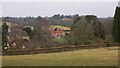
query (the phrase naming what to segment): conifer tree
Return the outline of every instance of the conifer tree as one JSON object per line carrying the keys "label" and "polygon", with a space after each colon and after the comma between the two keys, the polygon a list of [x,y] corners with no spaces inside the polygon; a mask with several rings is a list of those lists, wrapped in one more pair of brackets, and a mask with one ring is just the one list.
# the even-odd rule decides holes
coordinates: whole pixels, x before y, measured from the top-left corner
{"label": "conifer tree", "polygon": [[2,26],[2,45],[3,47],[7,45],[7,38],[8,28],[9,26],[5,23],[3,23]]}
{"label": "conifer tree", "polygon": [[113,27],[113,36],[114,42],[116,42],[120,43],[120,7],[116,7],[114,18]]}

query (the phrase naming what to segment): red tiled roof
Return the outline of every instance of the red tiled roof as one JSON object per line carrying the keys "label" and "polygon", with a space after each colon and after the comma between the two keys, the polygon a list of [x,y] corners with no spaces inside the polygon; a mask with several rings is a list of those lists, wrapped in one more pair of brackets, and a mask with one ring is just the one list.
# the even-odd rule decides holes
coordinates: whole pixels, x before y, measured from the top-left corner
{"label": "red tiled roof", "polygon": [[65,31],[53,31],[52,34],[61,34]]}

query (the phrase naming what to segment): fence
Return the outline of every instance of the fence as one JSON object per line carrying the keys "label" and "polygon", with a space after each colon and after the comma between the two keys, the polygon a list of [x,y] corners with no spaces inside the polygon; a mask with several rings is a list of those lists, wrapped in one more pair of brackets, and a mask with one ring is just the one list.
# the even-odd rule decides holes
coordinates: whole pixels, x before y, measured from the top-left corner
{"label": "fence", "polygon": [[[47,53],[61,52],[66,51],[70,51],[83,49],[87,49],[100,48],[107,47],[108,45],[104,43],[100,43],[102,44],[92,44],[88,45],[74,46],[70,46],[56,47],[47,48],[35,49],[24,49],[10,50],[3,50],[2,53],[3,56],[8,55],[23,55],[34,54]],[[117,46],[115,45],[110,45],[113,46]]]}

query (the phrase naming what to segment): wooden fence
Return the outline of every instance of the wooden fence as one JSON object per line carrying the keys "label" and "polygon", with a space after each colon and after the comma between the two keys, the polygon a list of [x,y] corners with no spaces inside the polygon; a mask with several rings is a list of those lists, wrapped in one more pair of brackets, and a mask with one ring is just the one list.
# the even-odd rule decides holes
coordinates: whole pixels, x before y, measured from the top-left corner
{"label": "wooden fence", "polygon": [[[10,55],[23,55],[34,54],[47,53],[61,52],[66,51],[70,51],[83,49],[87,49],[100,48],[107,47],[108,45],[104,43],[100,43],[102,44],[92,44],[88,45],[74,46],[68,46],[54,47],[48,48],[34,49],[23,49],[9,50],[2,50],[2,54],[3,56]],[[113,46],[117,46],[115,45],[110,45]]]}

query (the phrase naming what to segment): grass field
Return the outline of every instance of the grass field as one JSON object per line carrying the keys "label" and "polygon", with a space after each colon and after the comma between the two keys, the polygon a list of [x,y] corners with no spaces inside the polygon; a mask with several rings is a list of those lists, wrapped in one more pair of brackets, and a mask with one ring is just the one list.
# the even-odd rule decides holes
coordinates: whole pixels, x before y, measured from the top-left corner
{"label": "grass field", "polygon": [[116,47],[112,47],[110,48],[105,48],[93,49],[79,50],[66,52],[52,53],[43,54],[27,55],[11,56],[5,56],[1,57],[3,58],[3,66],[114,66],[118,65],[118,48]]}
{"label": "grass field", "polygon": [[68,27],[58,25],[57,25],[50,26],[50,29],[53,29],[58,28],[66,30],[70,30],[70,28]]}
{"label": "grass field", "polygon": [[59,37],[61,38],[53,38],[52,41],[60,43],[62,43],[66,42],[65,38],[63,37]]}

